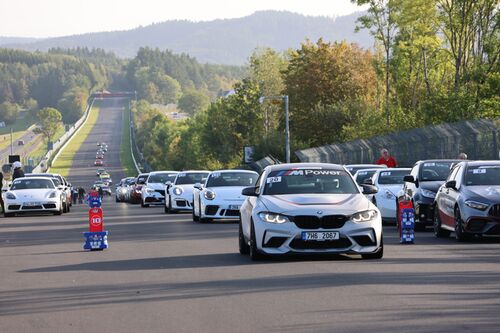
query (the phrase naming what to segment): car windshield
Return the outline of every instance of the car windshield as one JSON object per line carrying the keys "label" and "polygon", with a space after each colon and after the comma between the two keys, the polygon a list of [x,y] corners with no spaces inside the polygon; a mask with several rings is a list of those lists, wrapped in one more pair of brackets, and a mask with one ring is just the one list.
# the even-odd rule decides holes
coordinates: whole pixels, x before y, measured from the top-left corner
{"label": "car windshield", "polygon": [[258,177],[257,174],[237,172],[214,172],[210,174],[210,175],[207,181],[207,187],[212,187],[235,186],[246,186],[244,187],[254,186]]}
{"label": "car windshield", "polygon": [[25,176],[26,177],[45,177],[51,179],[56,187],[60,185],[61,185],[61,183],[58,178],[57,178],[42,174],[30,174]]}
{"label": "car windshield", "polygon": [[11,190],[15,190],[36,189],[51,189],[55,188],[53,182],[49,179],[24,179],[20,180],[16,180],[12,183]]}
{"label": "car windshield", "polygon": [[147,182],[150,183],[159,183],[163,184],[170,180],[172,182],[176,179],[174,178],[178,175],[175,173],[156,173],[150,175]]}
{"label": "car windshield", "polygon": [[389,171],[381,171],[378,178],[378,184],[381,185],[390,185],[388,184],[395,185],[399,185],[404,184],[404,179],[403,181],[404,176],[409,175],[410,170],[391,170]]}
{"label": "car windshield", "polygon": [[126,185],[131,185],[135,183],[135,179],[127,179],[125,182]]}
{"label": "car windshield", "polygon": [[439,162],[424,162],[422,166],[420,171],[420,175],[419,179],[422,181],[445,181],[448,176],[450,172],[451,166],[455,163],[451,161],[441,161]]}
{"label": "car windshield", "polygon": [[465,184],[468,186],[477,186],[475,185],[483,186],[500,185],[500,165],[490,166],[479,166],[469,167],[466,174],[465,179]]}
{"label": "car windshield", "polygon": [[292,169],[288,170],[273,171],[267,176],[265,184],[264,194],[268,195],[289,194],[312,194],[316,193],[339,194],[355,194],[360,192],[348,173],[342,170],[318,169]]}
{"label": "car windshield", "polygon": [[145,184],[146,181],[148,177],[148,175],[141,175],[137,177],[136,185],[137,184],[141,184],[139,185]]}
{"label": "car windshield", "polygon": [[183,185],[190,184],[203,183],[207,177],[209,173],[201,173],[197,172],[199,173],[179,173],[177,176],[175,183],[177,185]]}
{"label": "car windshield", "polygon": [[368,179],[369,179],[375,174],[376,170],[369,170],[365,171],[358,171],[356,175],[356,182],[361,185],[362,184]]}
{"label": "car windshield", "polygon": [[346,166],[346,168],[352,175],[356,174],[357,171],[364,169],[372,168],[375,169],[385,169],[386,167],[387,166],[377,165],[359,165],[357,166]]}

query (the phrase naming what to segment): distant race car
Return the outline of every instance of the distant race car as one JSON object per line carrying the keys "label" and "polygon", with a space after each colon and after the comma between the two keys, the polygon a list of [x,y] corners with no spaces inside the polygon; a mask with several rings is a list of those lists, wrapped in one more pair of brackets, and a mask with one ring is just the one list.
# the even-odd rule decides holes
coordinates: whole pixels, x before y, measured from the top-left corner
{"label": "distant race car", "polygon": [[104,165],[104,161],[101,159],[96,159],[94,165],[97,166],[102,166]]}
{"label": "distant race car", "polygon": [[184,171],[177,174],[174,182],[168,182],[165,188],[165,213],[171,213],[179,211],[185,211],[192,212],[192,205],[194,185],[197,183],[204,183],[210,172],[208,171]]}
{"label": "distant race car", "polygon": [[141,203],[142,201],[142,188],[146,182],[147,179],[149,175],[148,173],[140,173],[135,179],[134,184],[129,187],[129,197],[130,203],[137,204]]}
{"label": "distant race car", "polygon": [[164,205],[165,197],[165,187],[166,183],[174,181],[178,173],[177,171],[156,171],[150,173],[142,189],[141,198],[141,206],[146,207],[157,204]]}
{"label": "distant race car", "polygon": [[99,176],[104,173],[106,173],[106,169],[102,168],[98,168],[96,171],[97,176]]}

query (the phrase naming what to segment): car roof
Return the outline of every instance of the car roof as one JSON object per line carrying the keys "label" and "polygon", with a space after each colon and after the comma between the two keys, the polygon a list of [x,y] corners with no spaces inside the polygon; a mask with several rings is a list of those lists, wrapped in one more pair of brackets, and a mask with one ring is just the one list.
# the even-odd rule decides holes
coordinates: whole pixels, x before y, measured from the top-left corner
{"label": "car roof", "polygon": [[24,180],[29,179],[29,180],[38,179],[48,180],[52,181],[51,177],[37,176],[28,177],[24,176],[26,177],[20,177],[15,179],[14,181],[20,180]]}
{"label": "car roof", "polygon": [[427,160],[420,160],[415,163],[416,164],[432,162],[462,162],[465,160],[455,159],[431,159]]}
{"label": "car roof", "polygon": [[227,173],[236,172],[247,173],[258,174],[258,173],[252,170],[238,169],[223,169],[219,170],[215,170],[210,173],[217,173],[215,172],[222,173]]}
{"label": "car roof", "polygon": [[150,175],[162,173],[174,173],[176,174],[180,172],[176,171],[170,171],[166,170],[168,171],[153,171],[148,174]]}
{"label": "car roof", "polygon": [[142,176],[146,176],[150,174],[148,173],[140,173],[140,175],[139,173],[137,177]]}
{"label": "car roof", "polygon": [[265,170],[273,171],[277,171],[295,169],[319,168],[326,168],[335,170],[344,171],[344,167],[342,165],[326,163],[286,163],[284,164],[279,164],[271,165],[266,167]]}
{"label": "car roof", "polygon": [[388,167],[384,165],[372,164],[347,164],[343,166],[347,167],[345,168],[350,167],[366,167],[382,169],[382,168],[386,168]]}
{"label": "car roof", "polygon": [[464,161],[464,165],[465,164],[468,166],[495,166],[500,165],[500,161],[498,160],[480,160],[478,161]]}
{"label": "car roof", "polygon": [[178,172],[180,173],[209,173],[212,171],[204,170],[187,170],[183,171]]}
{"label": "car roof", "polygon": [[390,168],[386,169],[378,169],[377,168],[376,173],[386,172],[395,171],[411,171],[411,168]]}
{"label": "car roof", "polygon": [[375,171],[374,172],[381,170],[385,171],[387,169],[383,169],[377,168],[378,169],[372,168],[369,168],[365,169],[361,169],[357,170],[355,174],[357,174],[361,172]]}

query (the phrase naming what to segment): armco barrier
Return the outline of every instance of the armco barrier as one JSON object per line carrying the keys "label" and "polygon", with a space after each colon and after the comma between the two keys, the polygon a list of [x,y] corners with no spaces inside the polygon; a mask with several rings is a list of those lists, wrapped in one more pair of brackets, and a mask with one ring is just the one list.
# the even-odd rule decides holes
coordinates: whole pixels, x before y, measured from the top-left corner
{"label": "armco barrier", "polygon": [[50,167],[52,163],[56,160],[60,153],[73,137],[87,121],[90,111],[93,105],[95,99],[92,99],[88,105],[84,114],[73,126],[56,141],[53,145],[53,149],[47,152],[38,165],[33,169],[33,173],[42,173],[47,171]]}
{"label": "armco barrier", "polygon": [[392,156],[398,161],[399,166],[412,166],[417,160],[447,158],[456,158],[460,152],[465,152],[469,159],[499,159],[499,148],[500,134],[499,130],[500,118],[492,120],[482,119],[478,120],[444,124],[399,132],[367,139],[351,141],[339,144],[335,144],[301,150],[294,152],[301,162],[318,162],[343,164],[373,163],[380,156],[380,148],[387,148]]}

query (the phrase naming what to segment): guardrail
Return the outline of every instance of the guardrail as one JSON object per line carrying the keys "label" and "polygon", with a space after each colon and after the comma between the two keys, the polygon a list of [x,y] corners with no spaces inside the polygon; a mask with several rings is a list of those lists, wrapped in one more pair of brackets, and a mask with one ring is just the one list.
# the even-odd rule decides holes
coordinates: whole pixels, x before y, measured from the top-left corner
{"label": "guardrail", "polygon": [[483,119],[454,123],[448,123],[389,134],[361,140],[350,141],[345,143],[328,145],[296,151],[295,153],[301,162],[317,162],[341,164],[350,164],[373,163],[380,155],[380,148],[387,148],[396,159],[399,166],[412,166],[417,160],[448,158],[456,158],[461,151],[467,154],[469,159],[499,159],[499,149],[500,135],[499,128],[500,118],[491,120]]}
{"label": "guardrail", "polygon": [[83,116],[66,132],[53,144],[53,149],[49,150],[38,164],[33,170],[33,173],[42,173],[47,171],[55,160],[57,159],[61,152],[63,150],[73,137],[81,128],[85,124],[88,119],[89,113],[93,106],[95,99],[92,99],[88,105]]}

